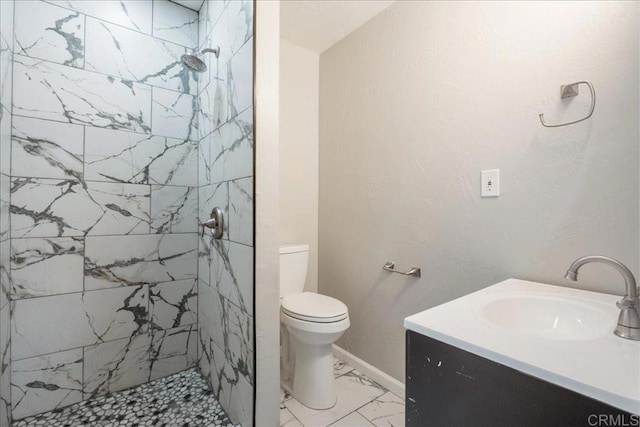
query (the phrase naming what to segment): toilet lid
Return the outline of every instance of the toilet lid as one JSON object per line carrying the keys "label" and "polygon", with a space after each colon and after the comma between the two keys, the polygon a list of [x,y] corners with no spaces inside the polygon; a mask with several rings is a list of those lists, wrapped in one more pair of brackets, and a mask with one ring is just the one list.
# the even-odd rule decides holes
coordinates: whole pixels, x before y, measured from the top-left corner
{"label": "toilet lid", "polygon": [[291,295],[283,298],[281,302],[282,311],[286,314],[297,319],[321,323],[334,322],[345,319],[348,315],[348,310],[346,305],[337,299],[324,295],[308,292]]}

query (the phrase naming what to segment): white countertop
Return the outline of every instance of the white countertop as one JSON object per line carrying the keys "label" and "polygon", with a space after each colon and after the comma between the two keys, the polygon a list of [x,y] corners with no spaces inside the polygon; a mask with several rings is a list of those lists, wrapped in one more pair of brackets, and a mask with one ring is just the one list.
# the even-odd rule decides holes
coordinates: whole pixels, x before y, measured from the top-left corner
{"label": "white countertop", "polygon": [[[619,311],[615,305],[622,297],[514,279],[509,279],[492,286],[406,318],[404,322],[405,328],[518,370],[632,413],[640,415],[640,341],[633,341],[614,336],[613,331]],[[540,338],[509,332],[490,323],[479,314],[479,309],[487,303],[505,296],[524,294],[538,295],[575,300],[596,304],[613,318],[608,333],[596,338],[574,341]]]}

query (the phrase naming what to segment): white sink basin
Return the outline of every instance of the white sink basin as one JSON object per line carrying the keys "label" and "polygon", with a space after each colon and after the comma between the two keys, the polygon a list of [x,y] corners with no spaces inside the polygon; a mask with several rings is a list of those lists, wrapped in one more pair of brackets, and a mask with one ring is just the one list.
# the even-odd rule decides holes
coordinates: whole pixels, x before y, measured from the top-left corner
{"label": "white sink basin", "polygon": [[482,305],[475,311],[478,316],[506,333],[546,339],[575,341],[595,339],[611,333],[611,326],[615,323],[616,319],[609,310],[592,301],[577,300],[573,301],[549,295],[532,295],[528,296],[514,296],[492,300]]}
{"label": "white sink basin", "polygon": [[640,416],[640,342],[620,338],[613,334],[619,313],[616,304],[620,296],[593,292],[514,279],[510,279],[406,318],[404,324],[406,328],[504,365]]}

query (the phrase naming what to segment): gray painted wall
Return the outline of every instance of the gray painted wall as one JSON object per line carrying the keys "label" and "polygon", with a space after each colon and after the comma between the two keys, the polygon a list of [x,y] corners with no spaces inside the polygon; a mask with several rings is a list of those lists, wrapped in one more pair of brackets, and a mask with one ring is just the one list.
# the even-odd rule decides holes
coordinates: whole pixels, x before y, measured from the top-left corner
{"label": "gray painted wall", "polygon": [[[596,252],[620,259],[638,274],[638,4],[629,2],[397,2],[320,56],[320,85],[319,292],[338,298],[348,304],[352,325],[337,344],[398,379],[404,378],[404,317],[511,277],[622,294],[623,280],[603,266],[586,265],[577,284],[561,278],[570,262],[580,256]],[[579,80],[591,80],[597,91],[598,103],[592,119],[566,128],[548,129],[541,126],[537,115],[543,112],[550,122],[578,117],[589,108],[589,95],[584,89],[578,98],[560,101],[559,85]],[[480,199],[480,171],[495,168],[501,171],[501,198]],[[421,266],[423,278],[407,278],[381,271],[385,261],[395,261],[399,269]]]}

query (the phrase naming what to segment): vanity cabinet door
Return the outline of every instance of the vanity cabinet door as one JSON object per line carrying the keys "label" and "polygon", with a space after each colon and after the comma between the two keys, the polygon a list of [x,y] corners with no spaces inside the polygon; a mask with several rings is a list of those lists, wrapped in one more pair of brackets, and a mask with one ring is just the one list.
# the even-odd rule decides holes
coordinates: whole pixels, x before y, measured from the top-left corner
{"label": "vanity cabinet door", "polygon": [[443,427],[542,427],[603,426],[601,415],[627,422],[614,425],[639,426],[638,417],[603,403],[447,344],[411,331],[406,332],[406,427],[438,426]]}

